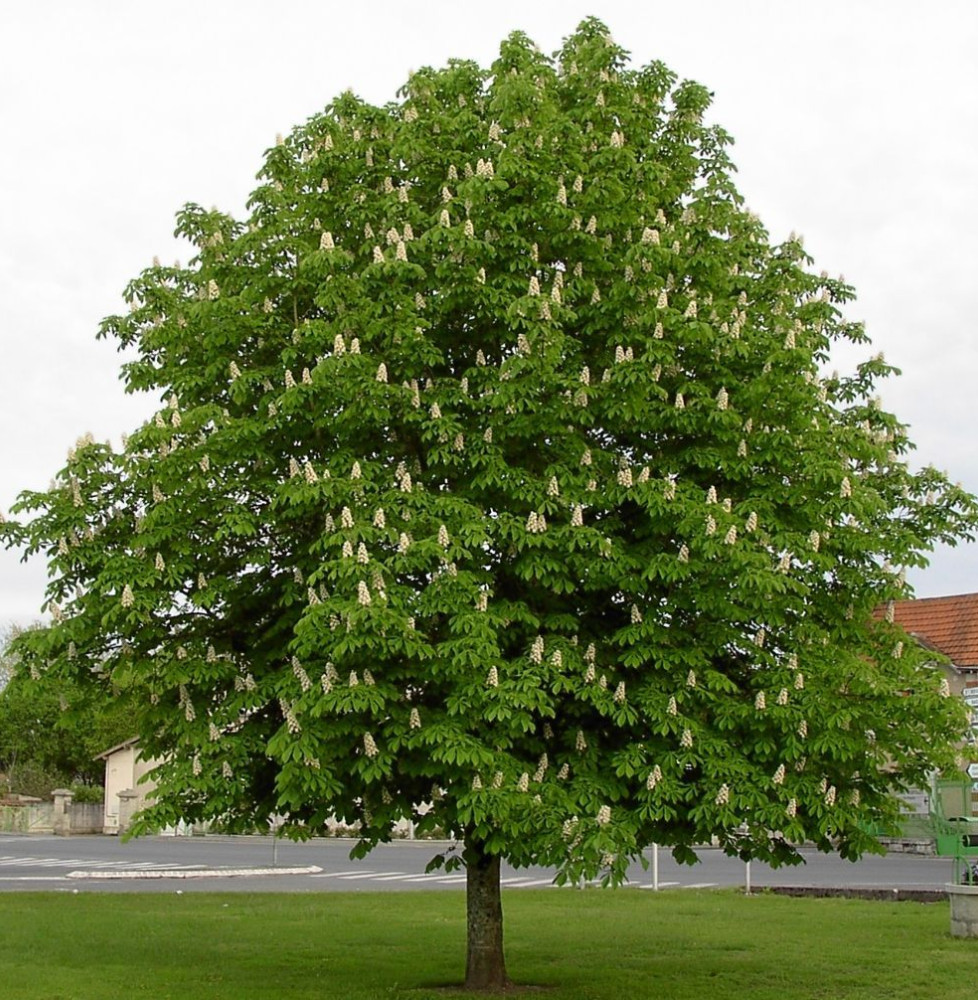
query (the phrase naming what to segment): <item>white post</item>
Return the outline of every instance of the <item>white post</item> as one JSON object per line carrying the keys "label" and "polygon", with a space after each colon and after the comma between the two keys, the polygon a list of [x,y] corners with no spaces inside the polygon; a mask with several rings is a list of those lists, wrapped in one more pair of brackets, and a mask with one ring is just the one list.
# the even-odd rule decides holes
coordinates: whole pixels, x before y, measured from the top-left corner
{"label": "white post", "polygon": [[745,863],[745,895],[751,895],[751,863],[749,859]]}
{"label": "white post", "polygon": [[652,843],[652,887],[653,891],[659,891],[659,868],[658,845],[657,843]]}
{"label": "white post", "polygon": [[269,816],[267,820],[272,839],[272,866],[277,867],[278,849],[278,843],[279,839],[277,833],[278,828],[281,824],[281,819],[277,816]]}

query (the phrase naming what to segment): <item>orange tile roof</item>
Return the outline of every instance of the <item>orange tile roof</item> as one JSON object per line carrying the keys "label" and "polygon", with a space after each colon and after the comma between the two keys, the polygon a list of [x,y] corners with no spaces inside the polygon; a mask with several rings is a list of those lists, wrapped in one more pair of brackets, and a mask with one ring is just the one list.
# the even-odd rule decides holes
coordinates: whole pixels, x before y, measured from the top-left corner
{"label": "orange tile roof", "polygon": [[908,632],[947,655],[957,668],[967,670],[978,670],[978,593],[953,596],[899,601],[894,603],[894,618]]}

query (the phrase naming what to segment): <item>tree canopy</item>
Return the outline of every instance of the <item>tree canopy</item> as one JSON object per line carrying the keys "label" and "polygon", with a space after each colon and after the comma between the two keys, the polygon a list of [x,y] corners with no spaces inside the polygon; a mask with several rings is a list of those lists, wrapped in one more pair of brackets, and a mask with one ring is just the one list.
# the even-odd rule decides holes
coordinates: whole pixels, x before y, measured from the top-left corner
{"label": "tree canopy", "polygon": [[333,815],[359,827],[363,850],[388,837],[398,818],[455,831],[471,875],[499,860],[558,865],[563,877],[621,877],[626,861],[651,842],[671,845],[682,859],[709,838],[748,857],[790,861],[804,839],[852,858],[875,846],[868,827],[897,815],[892,793],[948,763],[962,714],[924,655],[878,607],[908,594],[902,568],[922,565],[932,544],[972,536],[976,502],[935,470],[911,471],[907,429],[878,402],[877,384],[894,370],[877,354],[846,374],[827,374],[834,342],[867,343],[863,327],[843,314],[853,288],[813,269],[799,237],[775,245],[733,185],[728,134],[705,120],[710,93],[656,62],[636,70],[599,21],[586,20],[551,58],[514,33],[488,71],[467,60],[413,73],[396,101],[377,108],[346,92],[267,151],[245,220],[187,204],[176,228],[195,248],[189,265],[152,263],[125,290],[130,312],[105,319],[100,332],[136,356],[122,367],[127,391],[156,393],[162,407],[118,449],[82,438],[49,491],[23,494],[3,530],[7,541],[48,556],[50,629],[25,636],[19,652],[42,673],[124,683],[142,696],[138,724],[145,752],[161,759],[149,824],[213,816],[244,830],[279,814],[289,835],[311,836]]}

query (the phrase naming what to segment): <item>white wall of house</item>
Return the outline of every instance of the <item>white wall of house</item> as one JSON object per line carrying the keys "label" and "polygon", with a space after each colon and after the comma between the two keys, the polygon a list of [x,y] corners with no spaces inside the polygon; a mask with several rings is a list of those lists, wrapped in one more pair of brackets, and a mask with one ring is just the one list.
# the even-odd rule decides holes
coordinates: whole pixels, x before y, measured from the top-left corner
{"label": "white wall of house", "polygon": [[120,834],[120,793],[132,789],[138,793],[132,812],[136,811],[144,807],[155,786],[151,780],[141,781],[156,763],[152,760],[144,760],[135,741],[130,741],[103,754],[105,765],[105,787],[103,832],[107,834]]}

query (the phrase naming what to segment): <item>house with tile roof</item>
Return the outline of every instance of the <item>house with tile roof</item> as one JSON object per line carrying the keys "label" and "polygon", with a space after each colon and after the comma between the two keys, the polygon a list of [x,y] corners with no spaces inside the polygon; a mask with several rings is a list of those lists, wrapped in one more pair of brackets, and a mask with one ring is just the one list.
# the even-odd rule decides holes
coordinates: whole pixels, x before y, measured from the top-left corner
{"label": "house with tile roof", "polygon": [[[916,599],[894,602],[893,617],[917,642],[944,655],[951,662],[942,666],[952,692],[965,700],[971,712],[971,736],[966,754],[974,761],[978,752],[978,593]],[[957,783],[952,779],[943,783],[943,791],[937,792],[938,784],[930,792],[939,796],[938,809],[943,816],[978,816],[978,783],[969,785],[962,777]],[[942,848],[938,837],[938,853],[948,853],[947,843]]]}
{"label": "house with tile roof", "polygon": [[944,654],[952,661],[948,679],[953,692],[960,695],[965,687],[978,684],[978,593],[962,595],[908,600],[895,602],[893,608],[894,620],[923,645]]}

